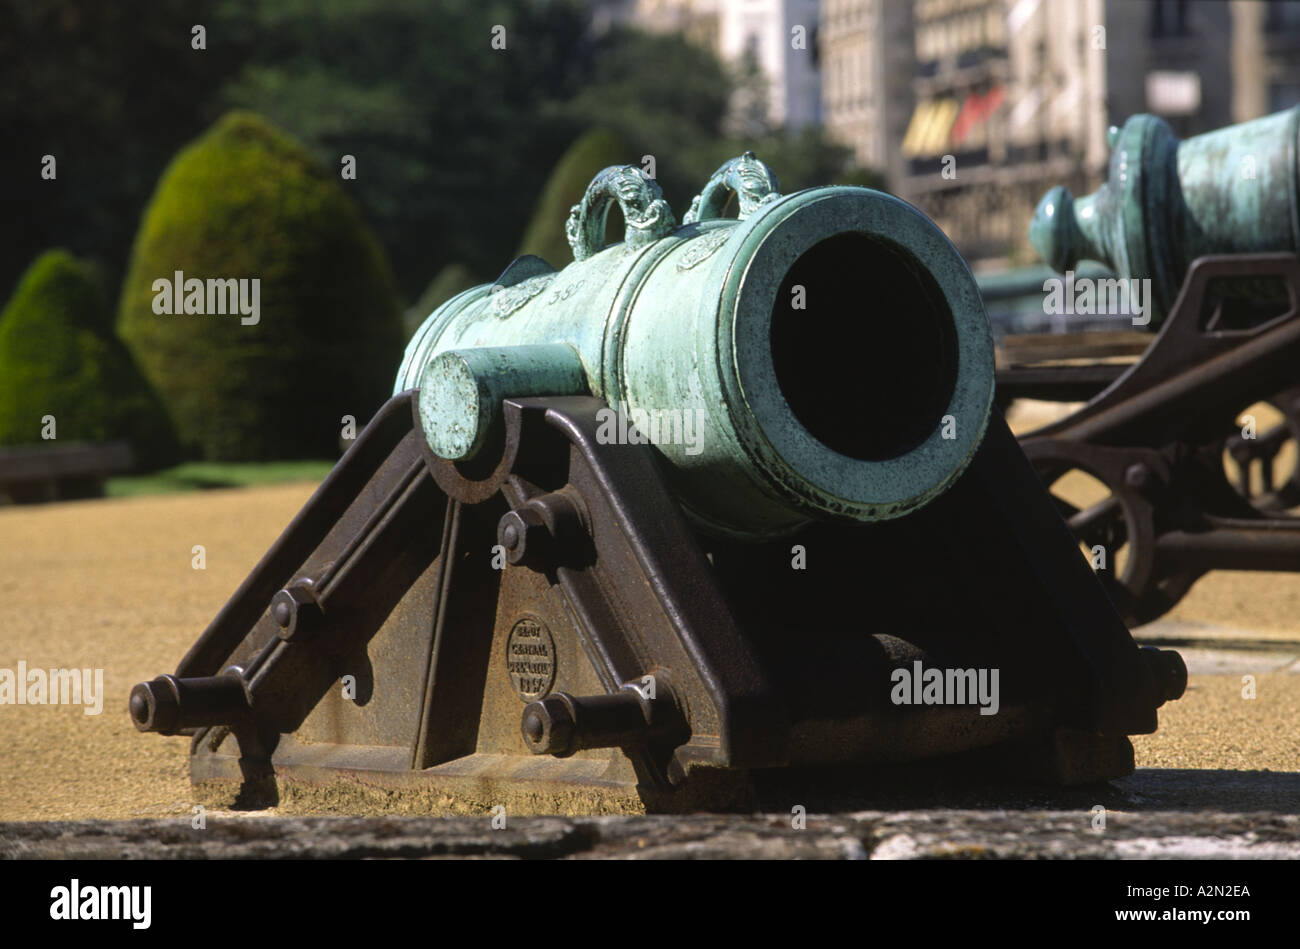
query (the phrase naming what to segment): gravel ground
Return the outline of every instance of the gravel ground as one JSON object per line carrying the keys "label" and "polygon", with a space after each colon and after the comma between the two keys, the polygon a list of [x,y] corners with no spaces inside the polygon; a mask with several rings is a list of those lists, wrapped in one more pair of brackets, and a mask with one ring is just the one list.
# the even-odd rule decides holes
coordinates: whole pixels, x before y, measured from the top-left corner
{"label": "gravel ground", "polygon": [[[74,706],[0,706],[0,819],[12,820],[162,817],[189,812],[188,739],[139,734],[128,720],[125,701],[133,684],[174,669],[177,662],[313,491],[315,484],[0,508],[0,668],[14,669],[21,659],[31,668],[103,668],[103,713],[93,716]],[[205,569],[194,569],[194,545],[204,546]]]}
{"label": "gravel ground", "polygon": [[[137,734],[125,713],[125,699],[132,684],[171,669],[315,487],[299,485],[0,509],[0,666],[103,668],[103,712],[92,716],[72,706],[0,706],[0,821],[172,818],[188,814],[191,800],[186,768],[187,739]],[[1112,805],[1122,809],[1300,812],[1300,634],[1292,625],[1300,610],[1300,574],[1219,574],[1206,577],[1170,617],[1138,634],[1185,645],[1193,673],[1186,697],[1162,709],[1159,733],[1135,738],[1139,772],[1114,784]],[[1257,675],[1255,699],[1242,698],[1242,676]],[[206,569],[193,569],[194,545],[205,547]]]}

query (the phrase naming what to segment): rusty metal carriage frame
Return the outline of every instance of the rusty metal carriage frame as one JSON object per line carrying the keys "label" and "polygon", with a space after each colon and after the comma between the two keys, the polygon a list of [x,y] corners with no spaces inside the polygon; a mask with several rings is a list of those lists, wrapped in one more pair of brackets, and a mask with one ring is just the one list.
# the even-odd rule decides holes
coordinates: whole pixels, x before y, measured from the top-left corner
{"label": "rusty metal carriage frame", "polygon": [[[1140,360],[1128,367],[1103,364],[1045,367],[1015,367],[998,371],[1002,398],[1027,397],[1059,401],[1091,395],[1085,405],[1061,420],[1019,436],[1024,450],[1049,486],[1069,470],[1083,470],[1103,483],[1111,496],[1082,510],[1060,501],[1069,524],[1085,547],[1102,546],[1113,559],[1099,574],[1127,622],[1138,625],[1158,618],[1175,605],[1199,577],[1214,569],[1277,571],[1300,569],[1300,521],[1284,513],[1300,501],[1297,471],[1281,484],[1273,484],[1270,464],[1284,443],[1300,432],[1300,392],[1296,367],[1300,362],[1300,259],[1292,253],[1207,256],[1192,262],[1170,314]],[[1282,282],[1288,302],[1263,322],[1245,326],[1226,325],[1217,286],[1265,279]],[[1285,417],[1281,424],[1252,438],[1242,436],[1237,416],[1259,402],[1272,402]],[[1230,481],[1224,465],[1225,450],[1238,462],[1237,482]],[[1116,574],[1113,553],[1127,543],[1124,566]],[[1262,491],[1252,489],[1251,468],[1262,468]]]}
{"label": "rusty metal carriage frame", "polygon": [[[301,793],[432,811],[507,806],[516,813],[754,808],[795,780],[804,806],[872,782],[848,771],[987,754],[1058,782],[1098,781],[1133,770],[1131,735],[1155,731],[1158,706],[1184,692],[1187,671],[1177,653],[1137,646],[1005,422],[992,407],[992,343],[973,277],[951,243],[918,211],[886,194],[841,185],[780,196],[772,171],[748,153],[718,169],[678,229],[657,184],[634,165],[600,172],[568,219],[574,262],[560,272],[531,257],[432,312],[411,342],[390,399],[176,669],[132,690],[129,712],[139,730],[191,734],[191,779],[250,805]],[[829,365],[774,315],[793,275],[840,271],[865,252],[890,279],[894,335],[870,339],[871,351],[831,363],[839,387],[813,411],[801,402]],[[601,420],[619,400],[642,406],[691,402],[723,432],[698,459],[665,443],[601,438]],[[954,694],[896,690],[899,673],[953,673]],[[901,363],[923,375],[912,420],[893,411]],[[831,283],[826,300],[857,331],[861,287]],[[624,208],[624,243],[604,248],[605,217],[615,200]],[[724,190],[740,196],[737,220],[718,220]],[[776,371],[776,352],[798,354],[795,371]],[[998,683],[978,700],[958,680]]]}
{"label": "rusty metal carriage frame", "polygon": [[[989,750],[1021,765],[1020,775],[1068,783],[1120,776],[1134,766],[1127,735],[1154,731],[1157,706],[1183,691],[1187,671],[1175,652],[1137,648],[1001,418],[996,416],[970,468],[942,498],[904,520],[871,525],[819,524],[781,543],[745,544],[705,540],[686,522],[648,445],[601,445],[594,436],[600,400],[589,397],[507,399],[505,429],[485,457],[470,465],[434,457],[420,434],[412,391],[390,400],[181,662],[175,673],[135,687],[130,711],[140,729],[192,735],[190,775],[209,800],[257,807],[296,793],[328,802],[386,799],[422,811],[474,810],[499,802],[519,813],[753,808],[796,775],[816,788],[842,794],[846,780],[834,771]],[[915,662],[947,667],[993,665],[1002,669],[1002,711],[986,718],[973,707],[899,708],[887,700],[892,669]],[[507,644],[520,622],[544,627],[552,644],[547,694],[521,695],[508,670]],[[804,545],[820,568],[792,572],[789,557],[792,543]],[[338,686],[344,674],[356,679],[351,699]]]}

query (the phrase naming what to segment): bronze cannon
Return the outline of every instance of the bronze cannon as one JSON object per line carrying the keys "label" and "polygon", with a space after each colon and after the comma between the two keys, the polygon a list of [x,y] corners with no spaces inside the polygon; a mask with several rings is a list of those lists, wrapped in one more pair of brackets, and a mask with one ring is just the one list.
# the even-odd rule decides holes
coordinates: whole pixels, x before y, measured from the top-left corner
{"label": "bronze cannon", "polygon": [[1095,194],[1077,200],[1059,186],[1045,195],[1030,226],[1030,238],[1053,268],[1070,271],[1088,257],[1113,267],[1118,280],[1145,284],[1149,309],[1133,321],[1153,334],[1137,362],[1014,367],[999,372],[998,384],[1005,396],[1088,401],[1063,419],[1022,435],[1022,446],[1049,485],[1059,485],[1072,472],[1084,472],[1104,485],[1103,496],[1082,502],[1063,497],[1059,505],[1084,547],[1107,557],[1099,573],[1124,617],[1134,625],[1163,616],[1207,571],[1220,569],[1278,571],[1300,570],[1300,521],[1286,512],[1300,504],[1300,469],[1284,462],[1300,432],[1300,150],[1300,107],[1179,142],[1162,120],[1138,115],[1111,133],[1110,179]]}
{"label": "bronze cannon", "polygon": [[[633,165],[602,171],[568,220],[574,260],[560,271],[534,256],[514,261],[495,283],[466,291],[432,313],[410,343],[391,398],[171,674],[135,686],[129,706],[138,729],[191,736],[191,779],[218,798],[265,802],[312,793],[411,811],[614,812],[803,805],[780,790],[798,781],[827,793],[862,787],[864,771],[925,759],[987,754],[1002,767],[1070,783],[1127,774],[1134,765],[1128,736],[1155,730],[1159,705],[1182,694],[1187,672],[1176,652],[1138,648],[993,403],[992,338],[971,272],[938,228],[909,204],[863,187],[826,187],[781,195],[773,172],[749,153],[720,168],[679,225],[655,182]],[[616,202],[627,225],[623,241],[605,246],[604,220]],[[738,217],[721,216],[730,194],[737,195]]]}

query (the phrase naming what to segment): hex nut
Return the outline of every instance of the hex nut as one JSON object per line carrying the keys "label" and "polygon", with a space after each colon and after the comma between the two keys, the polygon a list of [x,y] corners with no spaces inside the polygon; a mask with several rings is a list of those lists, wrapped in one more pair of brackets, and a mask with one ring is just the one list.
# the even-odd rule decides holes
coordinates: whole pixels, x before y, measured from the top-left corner
{"label": "hex nut", "polygon": [[525,743],[534,754],[549,754],[561,756],[570,754],[575,724],[569,704],[562,698],[554,695],[531,703],[525,707],[521,720],[521,730]]}
{"label": "hex nut", "polygon": [[526,506],[509,512],[502,517],[498,525],[498,541],[506,551],[507,559],[511,564],[521,564],[538,567],[543,561],[550,536],[550,532],[540,512],[531,507]]}

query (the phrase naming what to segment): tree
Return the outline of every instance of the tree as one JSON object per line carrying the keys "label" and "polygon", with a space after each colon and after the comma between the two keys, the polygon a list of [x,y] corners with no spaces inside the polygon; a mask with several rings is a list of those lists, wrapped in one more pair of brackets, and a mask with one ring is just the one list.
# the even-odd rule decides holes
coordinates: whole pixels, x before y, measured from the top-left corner
{"label": "tree", "polygon": [[0,318],[0,445],[41,444],[51,432],[57,442],[129,440],[141,468],[155,468],[174,462],[177,455],[176,433],[156,392],[147,383],[125,346],[113,331],[112,313],[93,268],[64,250],[51,250],[38,257],[27,269]]}
{"label": "tree", "polygon": [[476,280],[464,265],[457,262],[444,267],[430,283],[415,304],[406,313],[404,319],[405,334],[408,338],[414,335],[426,318],[441,305],[460,293],[485,281]]}
{"label": "tree", "polygon": [[[49,246],[67,246],[73,253],[105,262],[109,298],[114,300],[140,210],[161,170],[178,147],[217,117],[213,101],[216,90],[238,63],[220,32],[210,31],[207,51],[192,49],[192,25],[212,23],[214,0],[129,4],[58,0],[0,0],[0,200],[6,223],[0,230],[0,297],[10,292],[26,264]],[[55,178],[46,177],[45,155],[53,156]]]}
{"label": "tree", "polygon": [[[0,123],[8,146],[0,150],[0,191],[11,226],[0,232],[0,292],[38,250],[56,243],[109,263],[113,279],[121,273],[141,210],[171,156],[230,107],[254,110],[296,138],[354,199],[386,249],[404,299],[416,299],[432,276],[455,262],[490,280],[517,249],[552,168],[574,141],[591,128],[606,128],[628,146],[627,162],[654,155],[657,180],[679,215],[720,161],[752,148],[776,168],[784,185],[826,183],[825,140],[785,138],[766,126],[762,75],[722,64],[714,54],[680,36],[616,28],[600,35],[589,29],[590,5],[582,0],[284,0],[194,0],[151,3],[144,15],[127,5],[66,0],[0,0]],[[750,121],[729,135],[723,121],[737,102],[750,101]],[[58,159],[58,179],[40,180],[40,158],[49,153]],[[191,48],[194,24],[206,25],[206,50]],[[340,176],[345,155],[355,176]]]}
{"label": "tree", "polygon": [[[333,172],[317,165],[297,142],[252,113],[231,113],[178,154],[164,174],[144,217],[133,249],[120,304],[119,329],[170,409],[187,450],[213,460],[325,457],[333,453],[343,415],[364,423],[386,398],[401,355],[400,306],[385,253]],[[249,303],[256,285],[260,310],[255,318],[238,314],[213,315],[208,281],[236,280]],[[191,280],[202,281],[200,300],[206,315],[158,312],[175,308],[175,293],[189,294]],[[175,289],[177,271],[186,285]]]}
{"label": "tree", "polygon": [[395,0],[327,0],[323,2],[267,4],[256,0],[224,0],[222,22],[244,54],[244,65],[221,95],[232,106],[255,110],[300,139],[321,163],[337,169],[341,154],[355,155],[358,173],[344,185],[364,209],[387,248],[405,297],[414,300],[435,272],[458,260],[475,273],[498,273],[515,245],[549,168],[581,129],[548,113],[546,103],[568,99],[585,66],[585,12],[578,2],[520,3],[515,0],[440,0],[436,3]]}

